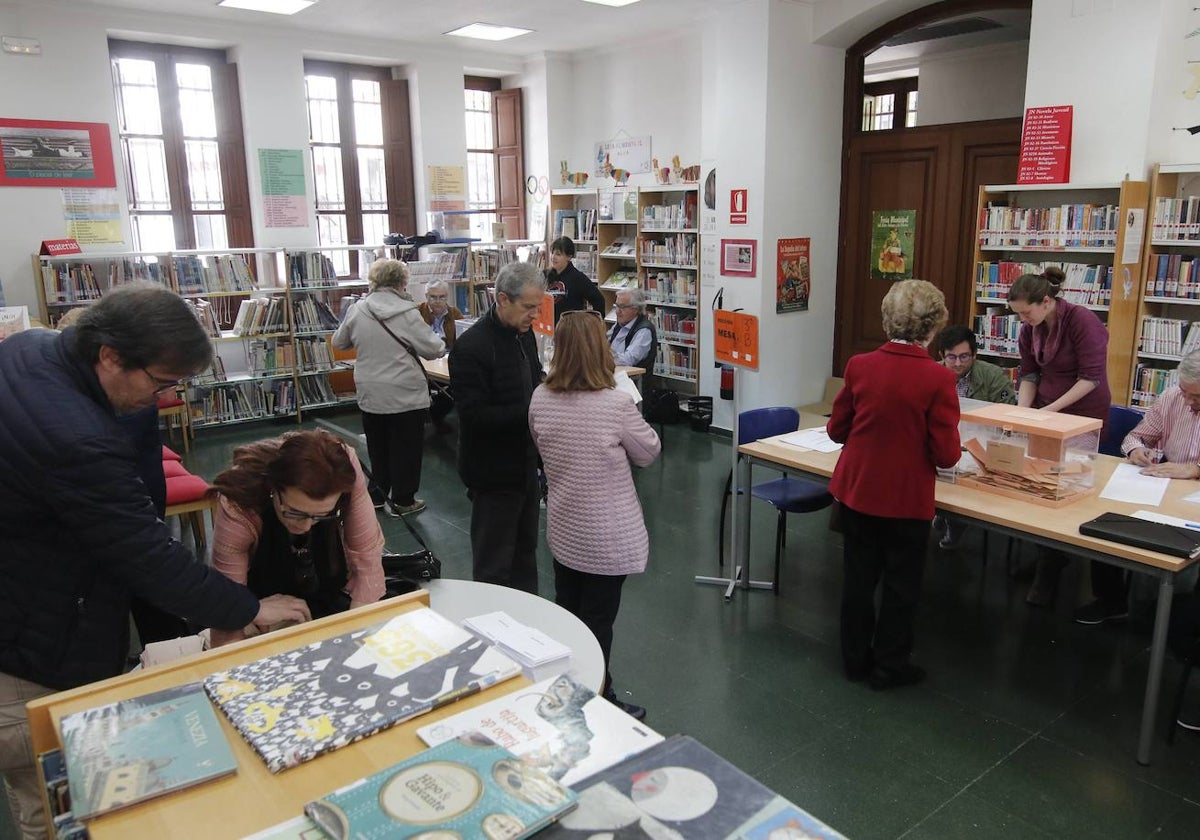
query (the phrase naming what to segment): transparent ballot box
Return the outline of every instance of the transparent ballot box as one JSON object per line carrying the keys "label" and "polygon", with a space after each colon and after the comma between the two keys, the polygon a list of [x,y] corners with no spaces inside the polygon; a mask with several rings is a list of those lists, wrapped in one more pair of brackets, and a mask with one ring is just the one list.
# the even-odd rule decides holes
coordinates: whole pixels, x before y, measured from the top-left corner
{"label": "transparent ballot box", "polygon": [[960,474],[956,479],[960,484],[1050,507],[1062,507],[1095,492],[1094,461],[1097,455],[1102,422],[1096,419],[1000,404],[962,411],[960,429],[963,447],[974,462],[974,470]]}

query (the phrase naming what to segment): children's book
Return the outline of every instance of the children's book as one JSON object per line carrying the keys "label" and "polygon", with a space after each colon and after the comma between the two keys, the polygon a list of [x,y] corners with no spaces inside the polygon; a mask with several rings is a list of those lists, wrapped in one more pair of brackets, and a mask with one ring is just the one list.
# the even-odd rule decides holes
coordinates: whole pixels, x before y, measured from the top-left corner
{"label": "children's book", "polygon": [[420,728],[416,732],[427,745],[435,746],[471,731],[478,731],[566,785],[572,785],[617,762],[662,741],[662,736],[566,675],[560,675]]}
{"label": "children's book", "polygon": [[754,840],[782,837],[816,840],[846,840],[842,836],[690,737],[676,735],[574,786],[579,792],[578,807],[541,836],[563,840],[604,837],[686,838],[693,840]]}
{"label": "children's book", "polygon": [[304,812],[334,840],[409,838],[501,838],[517,840],[538,832],[575,806],[576,794],[533,766],[478,733],[469,733],[423,752],[384,771],[378,772],[306,805]]}
{"label": "children's book", "polygon": [[84,819],[236,772],[236,762],[211,706],[199,683],[193,683],[68,715],[62,719],[61,726],[72,810],[75,818]]}
{"label": "children's book", "polygon": [[326,840],[327,836],[325,832],[306,816],[302,815],[277,824],[245,837],[241,840]]}
{"label": "children's book", "polygon": [[521,668],[490,645],[430,609],[421,608],[397,616],[383,624],[365,628],[213,674],[206,679],[204,688],[274,773],[293,766],[516,675]]}

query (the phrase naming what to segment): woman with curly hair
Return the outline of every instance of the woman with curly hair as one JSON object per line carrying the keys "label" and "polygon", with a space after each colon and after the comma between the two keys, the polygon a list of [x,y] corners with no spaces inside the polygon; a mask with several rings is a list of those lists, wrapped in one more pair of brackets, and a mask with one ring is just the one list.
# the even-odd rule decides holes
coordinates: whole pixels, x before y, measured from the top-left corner
{"label": "woman with curly hair", "polygon": [[[218,501],[214,514],[213,566],[232,580],[244,584],[260,597],[281,593],[305,599],[314,618],[377,601],[384,594],[385,586],[381,559],[384,539],[355,453],[333,435],[320,430],[290,432],[276,438],[236,447],[232,465],[214,479],[212,493]],[[213,630],[213,646],[244,638],[246,633]]]}

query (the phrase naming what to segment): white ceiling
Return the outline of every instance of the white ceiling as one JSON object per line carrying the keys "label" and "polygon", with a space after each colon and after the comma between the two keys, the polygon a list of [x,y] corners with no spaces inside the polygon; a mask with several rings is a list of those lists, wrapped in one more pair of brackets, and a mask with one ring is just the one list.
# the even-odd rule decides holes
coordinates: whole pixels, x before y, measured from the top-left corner
{"label": "white ceiling", "polygon": [[[523,56],[549,51],[569,52],[609,46],[688,26],[718,7],[733,5],[743,0],[643,0],[627,7],[614,8],[576,0],[318,0],[317,4],[290,17],[218,7],[217,0],[70,0],[80,5],[113,7],[179,15],[237,24],[249,24],[381,38],[433,46],[465,48]],[[490,42],[446,36],[442,33],[476,21],[534,29],[533,33],[501,42]]]}

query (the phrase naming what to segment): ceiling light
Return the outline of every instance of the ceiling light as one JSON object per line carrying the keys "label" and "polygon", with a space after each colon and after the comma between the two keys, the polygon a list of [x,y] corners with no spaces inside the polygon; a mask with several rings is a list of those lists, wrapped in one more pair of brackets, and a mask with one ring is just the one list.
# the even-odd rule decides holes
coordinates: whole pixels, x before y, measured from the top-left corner
{"label": "ceiling light", "polygon": [[621,7],[640,1],[638,0],[585,0],[583,1],[613,7]]}
{"label": "ceiling light", "polygon": [[533,30],[518,27],[500,26],[476,22],[445,33],[443,34],[492,41],[500,41],[531,33]]}
{"label": "ceiling light", "polygon": [[316,0],[220,0],[218,5],[224,7],[286,15],[291,15],[301,11],[315,4]]}

